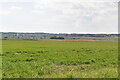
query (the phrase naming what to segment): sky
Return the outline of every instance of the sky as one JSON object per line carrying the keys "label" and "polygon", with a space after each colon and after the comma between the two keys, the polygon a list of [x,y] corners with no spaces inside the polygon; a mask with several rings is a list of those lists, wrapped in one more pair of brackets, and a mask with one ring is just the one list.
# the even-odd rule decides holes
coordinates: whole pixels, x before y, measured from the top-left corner
{"label": "sky", "polygon": [[118,33],[118,0],[98,0],[100,1],[94,0],[0,0],[0,32],[38,32],[57,33]]}

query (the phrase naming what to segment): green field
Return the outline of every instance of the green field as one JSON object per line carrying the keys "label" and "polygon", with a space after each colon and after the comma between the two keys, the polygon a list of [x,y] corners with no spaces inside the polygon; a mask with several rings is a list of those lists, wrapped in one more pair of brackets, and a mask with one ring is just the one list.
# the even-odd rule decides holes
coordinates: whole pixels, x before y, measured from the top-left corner
{"label": "green field", "polygon": [[95,40],[118,40],[118,37],[65,37],[65,39],[82,39]]}
{"label": "green field", "polygon": [[2,77],[5,78],[117,78],[118,76],[117,68],[118,66],[118,42],[112,41],[41,41],[26,41],[8,40],[3,40],[2,49],[3,47],[2,62],[3,62],[2,67]]}

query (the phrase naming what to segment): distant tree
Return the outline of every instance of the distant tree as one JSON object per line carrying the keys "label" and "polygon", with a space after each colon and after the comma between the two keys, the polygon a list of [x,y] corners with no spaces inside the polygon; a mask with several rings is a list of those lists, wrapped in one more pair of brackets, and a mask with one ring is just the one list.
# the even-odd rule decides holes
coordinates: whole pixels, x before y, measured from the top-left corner
{"label": "distant tree", "polygon": [[55,37],[50,37],[50,39],[64,39],[64,37],[59,37],[53,36]]}
{"label": "distant tree", "polygon": [[58,39],[64,39],[64,37],[58,37]]}
{"label": "distant tree", "polygon": [[9,37],[4,37],[6,39]]}

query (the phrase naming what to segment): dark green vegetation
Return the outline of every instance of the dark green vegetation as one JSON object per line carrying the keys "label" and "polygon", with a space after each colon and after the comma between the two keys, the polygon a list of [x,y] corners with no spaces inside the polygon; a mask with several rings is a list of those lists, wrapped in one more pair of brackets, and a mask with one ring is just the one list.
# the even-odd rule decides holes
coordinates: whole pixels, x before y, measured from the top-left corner
{"label": "dark green vegetation", "polygon": [[118,62],[118,44],[117,42],[103,41],[90,41],[87,42],[83,41],[23,41],[7,40],[3,40],[3,55],[2,53],[3,64],[2,66],[3,70],[2,77],[5,78],[42,78],[40,77],[49,78],[114,78],[118,76],[117,70]]}

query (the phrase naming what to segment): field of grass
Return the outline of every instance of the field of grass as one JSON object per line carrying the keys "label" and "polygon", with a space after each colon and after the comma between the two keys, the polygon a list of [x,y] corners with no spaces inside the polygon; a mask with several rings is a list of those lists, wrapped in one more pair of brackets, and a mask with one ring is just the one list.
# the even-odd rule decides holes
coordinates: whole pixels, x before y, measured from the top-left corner
{"label": "field of grass", "polygon": [[83,39],[96,40],[118,40],[118,37],[65,37],[65,39]]}
{"label": "field of grass", "polygon": [[8,40],[3,40],[3,44],[2,46],[3,50],[2,59],[3,64],[2,65],[2,71],[3,69],[2,76],[4,78],[114,78],[118,77],[117,66],[118,68],[118,44],[117,42],[103,41],[41,41],[26,41]]}

